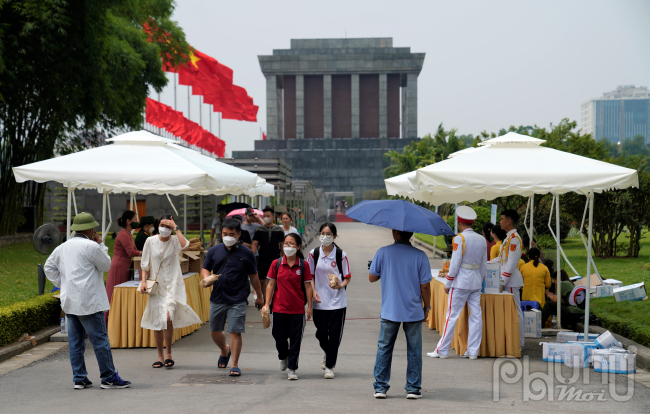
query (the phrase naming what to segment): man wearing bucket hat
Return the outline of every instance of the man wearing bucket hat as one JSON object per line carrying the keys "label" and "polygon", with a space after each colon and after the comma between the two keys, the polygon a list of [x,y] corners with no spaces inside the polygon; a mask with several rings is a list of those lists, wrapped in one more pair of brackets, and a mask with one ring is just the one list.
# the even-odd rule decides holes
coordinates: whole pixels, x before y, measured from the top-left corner
{"label": "man wearing bucket hat", "polygon": [[430,357],[443,359],[448,357],[448,350],[454,334],[456,322],[467,302],[469,308],[469,328],[467,350],[463,356],[476,360],[482,337],[482,316],[480,302],[482,282],[487,272],[487,246],[485,237],[474,232],[471,226],[476,219],[477,215],[473,209],[467,206],[459,206],[456,211],[460,233],[453,238],[453,250],[445,287],[445,292],[449,294],[447,315],[441,338],[435,351],[426,354]]}
{"label": "man wearing bucket hat", "polygon": [[103,274],[110,270],[111,260],[108,249],[94,229],[99,225],[90,213],[80,213],[75,218],[70,230],[75,231],[75,236],[56,248],[49,257],[44,268],[46,276],[57,287],[61,288],[61,306],[68,318],[68,336],[70,360],[73,373],[74,389],[82,389],[92,386],[92,382],[88,379],[84,358],[86,333],[90,340],[100,368],[101,388],[128,388],[131,383],[120,378],[114,366],[103,313],[110,309],[104,284]]}

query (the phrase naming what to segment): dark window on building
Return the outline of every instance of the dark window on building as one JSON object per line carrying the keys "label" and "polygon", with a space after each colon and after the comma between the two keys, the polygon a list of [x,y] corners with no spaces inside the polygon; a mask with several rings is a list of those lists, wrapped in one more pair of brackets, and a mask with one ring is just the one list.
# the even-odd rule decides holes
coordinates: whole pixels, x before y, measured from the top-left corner
{"label": "dark window on building", "polygon": [[332,75],[332,138],[351,138],[351,75]]}
{"label": "dark window on building", "polygon": [[304,138],[324,138],[324,104],[323,75],[317,75],[315,76],[304,76]]}
{"label": "dark window on building", "polygon": [[389,74],[387,77],[387,136],[390,138],[400,138],[400,74]]}
{"label": "dark window on building", "polygon": [[359,75],[359,86],[360,134],[361,138],[379,138],[379,75]]}

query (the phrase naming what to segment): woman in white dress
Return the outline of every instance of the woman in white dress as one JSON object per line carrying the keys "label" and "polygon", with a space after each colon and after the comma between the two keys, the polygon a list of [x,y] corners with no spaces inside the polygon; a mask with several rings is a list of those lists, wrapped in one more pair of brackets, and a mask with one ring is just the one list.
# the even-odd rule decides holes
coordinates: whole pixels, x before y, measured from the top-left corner
{"label": "woman in white dress", "polygon": [[[187,303],[185,287],[180,265],[180,252],[189,246],[189,242],[178,228],[171,215],[163,215],[160,220],[159,229],[159,234],[148,238],[142,252],[141,266],[143,271],[142,280],[139,287],[140,292],[146,292],[146,279],[156,280],[159,285],[155,295],[150,295],[141,322],[141,328],[153,330],[159,359],[151,366],[155,368],[170,367],[174,365],[171,352],[171,346],[174,328],[180,328],[201,323],[200,319]],[[163,338],[166,345],[166,352],[163,356]]]}

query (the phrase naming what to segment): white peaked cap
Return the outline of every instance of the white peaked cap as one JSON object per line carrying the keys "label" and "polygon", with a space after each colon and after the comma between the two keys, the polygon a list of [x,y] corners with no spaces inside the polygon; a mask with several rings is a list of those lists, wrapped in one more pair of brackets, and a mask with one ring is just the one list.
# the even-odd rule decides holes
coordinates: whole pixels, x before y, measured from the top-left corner
{"label": "white peaked cap", "polygon": [[456,214],[459,220],[472,221],[476,220],[477,216],[476,212],[470,207],[468,206],[459,206],[456,210]]}

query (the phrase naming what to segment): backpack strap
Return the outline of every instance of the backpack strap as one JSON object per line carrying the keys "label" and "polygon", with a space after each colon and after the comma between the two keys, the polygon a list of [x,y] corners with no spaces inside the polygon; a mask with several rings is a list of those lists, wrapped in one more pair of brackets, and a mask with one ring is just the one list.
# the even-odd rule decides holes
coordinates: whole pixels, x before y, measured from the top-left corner
{"label": "backpack strap", "polygon": [[337,245],[336,248],[336,263],[339,271],[343,279],[345,277],[342,266],[342,261],[343,255],[342,257],[343,252]]}

